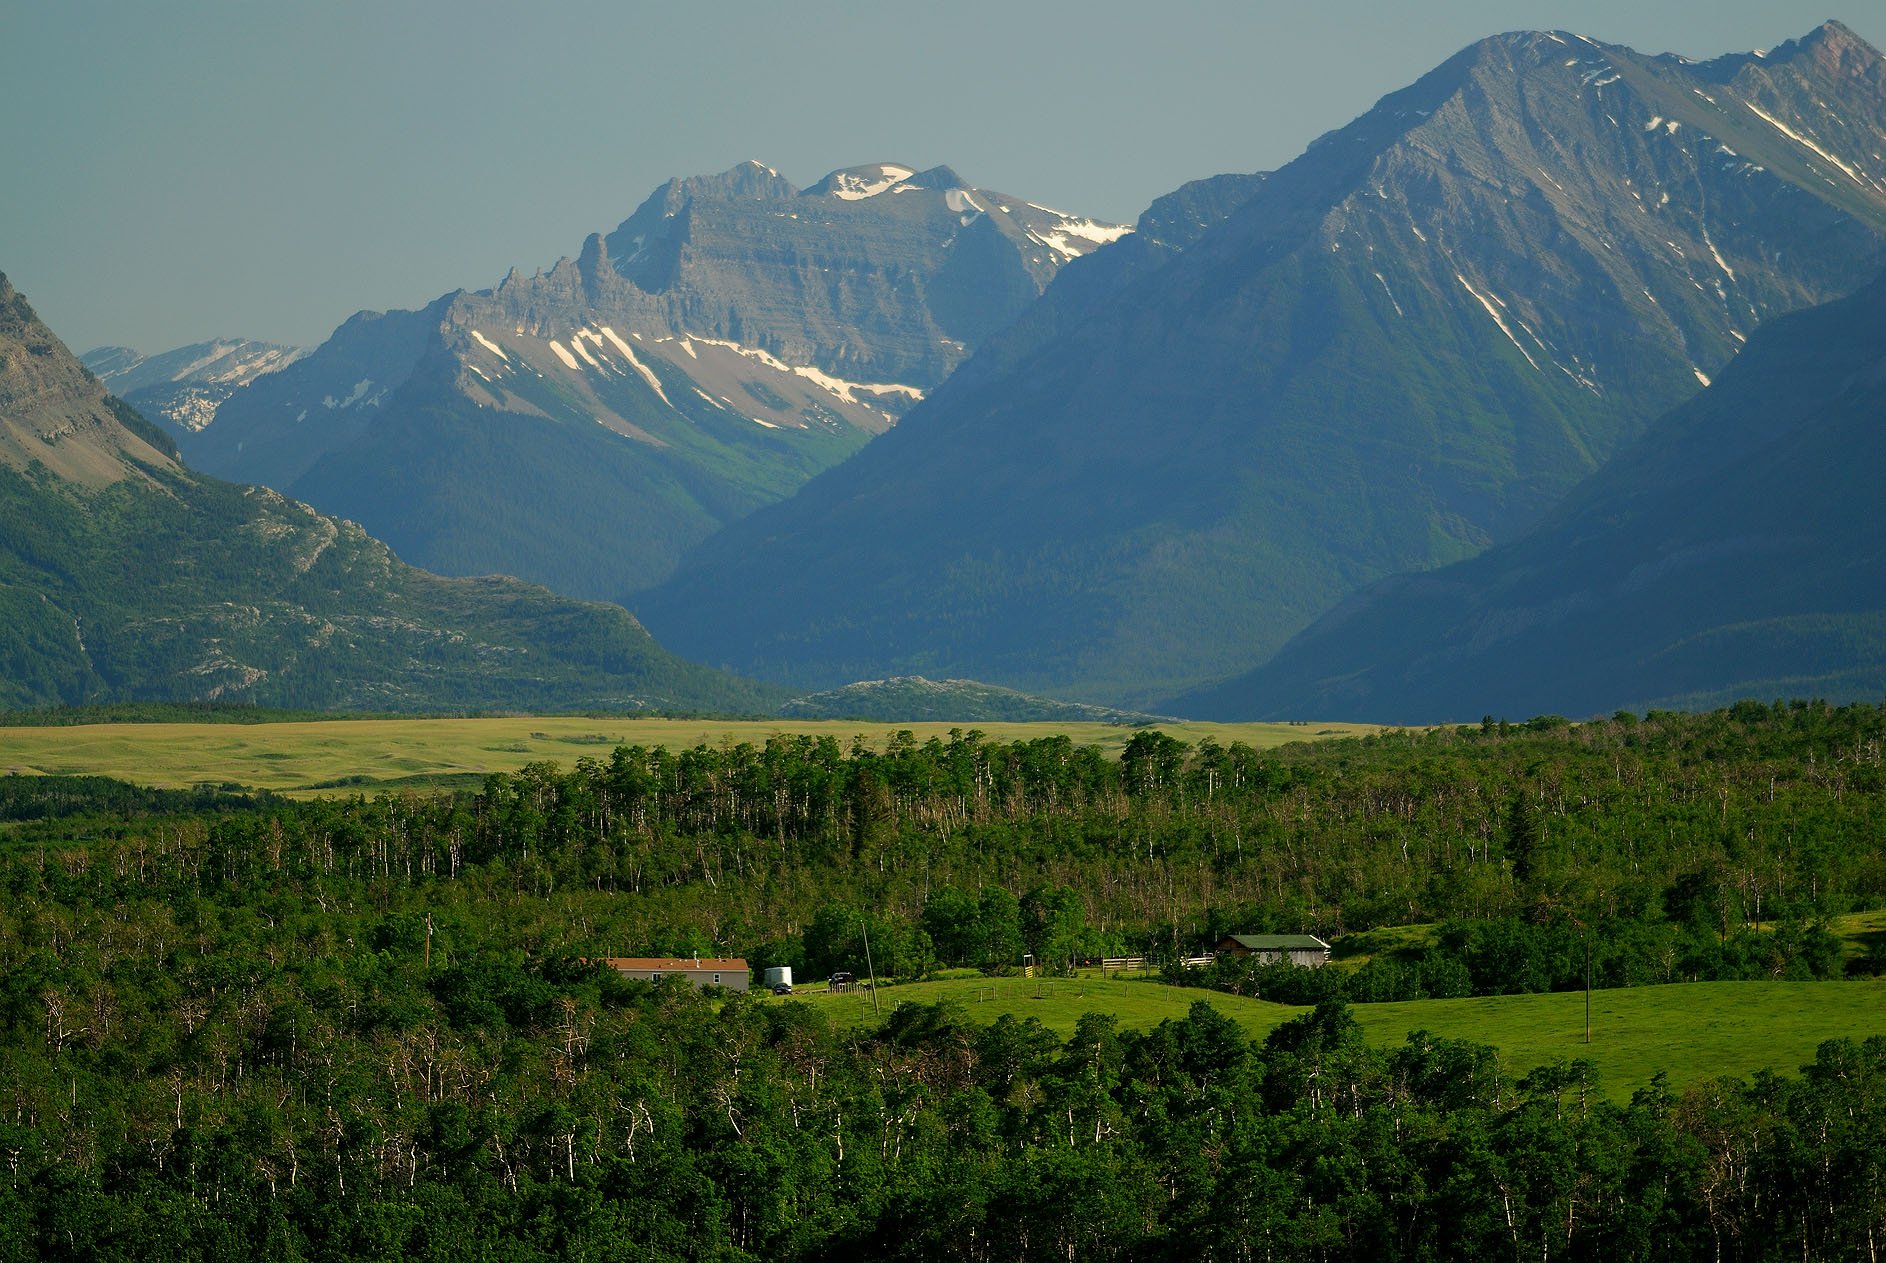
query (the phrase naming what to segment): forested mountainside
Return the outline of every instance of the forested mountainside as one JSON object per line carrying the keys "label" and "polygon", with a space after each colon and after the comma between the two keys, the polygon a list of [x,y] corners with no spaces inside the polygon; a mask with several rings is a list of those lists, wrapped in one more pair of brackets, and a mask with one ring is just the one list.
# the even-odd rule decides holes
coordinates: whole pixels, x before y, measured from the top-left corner
{"label": "forested mountainside", "polygon": [[1310,626],[1258,672],[1169,703],[1179,713],[1207,716],[1319,715],[1393,722],[1552,712],[1583,715],[1630,707],[1707,707],[1743,697],[1819,697],[1842,702],[1886,697],[1886,519],[1878,510],[1886,466],[1886,296],[1885,275],[1850,297],[1766,324],[1712,386],[1668,416],[1580,487],[1532,534],[1455,566],[1383,581]]}
{"label": "forested mountainside", "polygon": [[577,256],[534,276],[513,272],[492,290],[447,294],[422,310],[357,314],[309,356],[231,396],[213,424],[183,438],[187,459],[218,476],[267,485],[364,525],[411,562],[450,574],[513,573],[583,597],[618,600],[665,577],[683,552],[724,524],[785,496],[889,427],[972,350],[1032,302],[1060,266],[1129,231],[970,186],[946,166],[922,172],[888,163],[837,171],[803,191],[757,162],[715,176],[669,181],[611,234],[592,234]]}
{"label": "forested mountainside", "polygon": [[259,704],[365,710],[557,709],[754,710],[772,697],[762,688],[681,661],[666,652],[621,608],[574,601],[512,579],[446,580],[405,565],[357,525],[318,513],[269,490],[227,484],[180,466],[164,434],[102,388],[0,276],[0,664],[0,704],[10,707],[144,699],[253,701]]}
{"label": "forested mountainside", "polygon": [[1877,51],[1832,22],[1769,53],[1694,63],[1551,32],[1502,35],[1473,46],[1262,180],[1231,214],[1172,256],[1116,278],[1103,265],[1116,246],[1063,271],[1033,318],[984,349],[883,441],[703,545],[674,579],[635,603],[652,628],[687,653],[806,687],[897,674],[953,675],[1120,704],[1142,703],[1261,663],[1314,618],[1375,579],[1459,560],[1529,530],[1566,491],[1721,370],[1761,320],[1840,296],[1878,271],[1886,241],[1886,172],[1875,152],[1886,125],[1886,70]]}

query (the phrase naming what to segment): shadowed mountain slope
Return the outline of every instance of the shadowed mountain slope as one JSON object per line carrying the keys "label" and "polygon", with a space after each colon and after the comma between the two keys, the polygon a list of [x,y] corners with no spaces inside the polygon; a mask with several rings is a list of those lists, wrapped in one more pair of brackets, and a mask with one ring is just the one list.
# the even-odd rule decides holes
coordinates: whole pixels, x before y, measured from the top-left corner
{"label": "shadowed mountain slope", "polygon": [[1707,708],[1743,698],[1815,697],[1842,702],[1886,696],[1886,518],[1879,509],[1886,478],[1886,276],[1846,299],[1773,321],[1707,391],[1677,409],[1570,495],[1536,532],[1456,566],[1385,580],[1314,623],[1257,672],[1169,703],[1178,712],[1199,717],[1339,716],[1394,723],[1553,713],[1581,716],[1625,708]]}

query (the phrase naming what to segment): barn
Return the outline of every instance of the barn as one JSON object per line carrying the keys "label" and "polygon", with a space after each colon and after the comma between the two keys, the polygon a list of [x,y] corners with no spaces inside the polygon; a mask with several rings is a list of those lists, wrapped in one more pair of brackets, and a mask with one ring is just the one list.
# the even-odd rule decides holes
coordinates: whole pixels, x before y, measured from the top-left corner
{"label": "barn", "polygon": [[750,983],[750,969],[745,958],[605,958],[603,962],[627,977],[656,982],[667,976],[678,975],[687,978],[695,988],[715,985],[738,991],[748,991]]}
{"label": "barn", "polygon": [[1287,962],[1301,967],[1319,967],[1329,962],[1331,951],[1328,943],[1313,935],[1253,935],[1227,934],[1213,949],[1218,956],[1257,956],[1261,963]]}

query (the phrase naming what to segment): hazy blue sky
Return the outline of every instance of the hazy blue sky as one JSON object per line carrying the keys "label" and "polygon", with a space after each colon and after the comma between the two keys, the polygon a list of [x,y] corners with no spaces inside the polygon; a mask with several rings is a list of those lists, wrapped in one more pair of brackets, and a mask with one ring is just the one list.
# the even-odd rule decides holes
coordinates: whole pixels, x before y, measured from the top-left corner
{"label": "hazy blue sky", "polygon": [[561,3],[547,2],[97,3],[13,3],[0,26],[0,75],[9,99],[0,139],[0,267],[77,351],[111,341],[151,352],[225,333],[313,345],[355,309],[417,306],[456,287],[486,288],[514,264],[529,272],[577,250],[588,232],[613,228],[662,180],[761,159],[804,187],[832,168],[882,160],[953,167],[972,183],[1064,209],[1129,222],[1154,197],[1200,175],[1272,168],[1472,41],[1502,30],[1547,27],[1692,58],[1775,45],[1836,16],[1878,47],[1886,40],[1886,9],[1873,0],[1845,14],[1790,0],[1585,0],[1137,3],[955,0],[940,4],[793,2]]}

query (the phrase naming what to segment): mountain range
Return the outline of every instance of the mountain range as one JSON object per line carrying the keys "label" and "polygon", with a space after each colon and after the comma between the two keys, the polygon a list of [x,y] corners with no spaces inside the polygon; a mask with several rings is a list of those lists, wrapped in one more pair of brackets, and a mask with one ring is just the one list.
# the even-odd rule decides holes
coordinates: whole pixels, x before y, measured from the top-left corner
{"label": "mountain range", "polygon": [[1880,477],[1886,457],[1886,275],[1850,297],[1766,323],[1711,387],[1667,416],[1573,492],[1535,532],[1454,566],[1382,581],[1315,622],[1258,671],[1170,703],[1173,709],[1194,717],[1336,716],[1405,724],[1467,718],[1716,707],[1743,698],[1820,698],[1840,703],[1886,696],[1886,518],[1881,515]]}
{"label": "mountain range", "polygon": [[217,700],[294,707],[387,711],[479,709],[763,710],[778,702],[769,690],[675,659],[619,607],[579,602],[513,579],[444,579],[410,568],[360,528],[265,489],[236,486],[187,469],[169,436],[103,388],[0,275],[0,707],[144,700]]}
{"label": "mountain range", "polygon": [[532,277],[513,272],[492,290],[447,294],[421,310],[358,314],[309,355],[251,383],[221,404],[213,424],[179,438],[187,460],[219,476],[267,485],[365,525],[410,561],[447,574],[513,573],[580,596],[618,600],[665,577],[686,548],[846,457],[892,424],[989,335],[1012,321],[1066,263],[1128,231],[969,186],[950,169],[877,164],[834,172],[803,191],[760,163],[744,163],[720,175],[667,182],[611,234],[592,234],[577,256]]}
{"label": "mountain range", "polygon": [[1502,35],[1477,43],[1274,172],[1201,178],[1155,201],[1129,230],[972,187],[951,171],[883,163],[840,170],[802,190],[759,163],[668,184],[570,260],[409,311],[360,312],[311,352],[228,338],[150,357],[105,346],[78,363],[0,279],[0,706],[164,698],[379,710],[570,708],[761,711],[883,716],[1059,714],[1334,717],[1392,722],[1717,704],[1744,694],[1864,697],[1886,690],[1886,591],[1876,499],[1886,319],[1886,61],[1832,21],[1775,51],[1692,63],[1547,31]]}
{"label": "mountain range", "polygon": [[888,675],[958,676],[1133,707],[1254,667],[1344,597],[1388,575],[1445,565],[1521,535],[1656,417],[1708,385],[1763,320],[1840,297],[1886,263],[1886,74],[1878,53],[1836,22],[1772,51],[1691,63],[1557,33],[1506,34],[1474,45],[1263,179],[1193,188],[1173,244],[1148,229],[1062,269],[1040,302],[987,344],[891,431],[785,500],[721,529],[634,607],[665,644],[703,660],[808,689]]}

